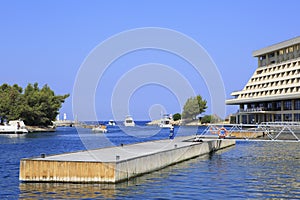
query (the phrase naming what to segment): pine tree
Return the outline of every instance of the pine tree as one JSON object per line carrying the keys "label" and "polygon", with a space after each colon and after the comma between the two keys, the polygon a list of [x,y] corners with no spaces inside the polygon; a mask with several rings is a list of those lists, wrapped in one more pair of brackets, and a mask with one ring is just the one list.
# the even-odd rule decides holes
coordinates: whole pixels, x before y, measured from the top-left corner
{"label": "pine tree", "polygon": [[5,118],[8,120],[23,119],[26,125],[42,126],[46,126],[50,125],[57,115],[59,110],[67,97],[69,97],[69,94],[61,95],[55,95],[54,91],[52,91],[48,85],[44,85],[41,90],[39,87],[37,82],[33,84],[28,84],[23,93],[23,89],[17,85],[9,86],[8,84],[4,84],[0,86],[0,117]]}

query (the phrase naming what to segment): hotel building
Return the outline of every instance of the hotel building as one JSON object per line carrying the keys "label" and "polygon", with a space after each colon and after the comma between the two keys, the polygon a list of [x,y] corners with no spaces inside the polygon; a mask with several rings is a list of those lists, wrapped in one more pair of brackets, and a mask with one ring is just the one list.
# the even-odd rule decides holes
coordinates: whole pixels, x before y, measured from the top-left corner
{"label": "hotel building", "polygon": [[236,91],[231,93],[234,98],[226,100],[226,105],[239,105],[239,109],[234,118],[235,123],[242,123],[246,124],[266,122],[287,121],[300,121],[300,37],[295,38],[254,51],[252,55],[258,59],[258,66],[254,73],[244,88],[240,91]]}

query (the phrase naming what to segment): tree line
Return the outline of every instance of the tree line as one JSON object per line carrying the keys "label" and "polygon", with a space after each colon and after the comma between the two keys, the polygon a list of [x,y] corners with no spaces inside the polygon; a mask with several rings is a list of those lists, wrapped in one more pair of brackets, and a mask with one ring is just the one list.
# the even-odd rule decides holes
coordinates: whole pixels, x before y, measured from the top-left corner
{"label": "tree line", "polygon": [[10,85],[5,83],[0,86],[0,116],[2,119],[11,120],[22,119],[26,125],[37,126],[47,126],[52,124],[59,112],[58,112],[67,97],[69,97],[69,94],[61,95],[56,95],[50,88],[47,84],[40,88],[39,89],[38,83],[34,83],[33,85],[29,83],[24,89],[16,84]]}

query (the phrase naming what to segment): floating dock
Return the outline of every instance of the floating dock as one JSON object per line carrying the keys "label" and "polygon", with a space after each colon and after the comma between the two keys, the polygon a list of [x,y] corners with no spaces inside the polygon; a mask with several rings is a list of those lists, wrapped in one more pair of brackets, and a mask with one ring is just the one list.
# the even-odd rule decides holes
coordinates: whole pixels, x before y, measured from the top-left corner
{"label": "floating dock", "polygon": [[20,161],[20,169],[19,180],[26,182],[61,182],[84,183],[115,183],[127,180],[133,177],[147,173],[199,156],[221,149],[231,146],[236,144],[234,140],[206,139],[202,139],[195,142],[193,136],[187,137],[178,137],[173,140],[162,140],[126,145],[84,151],[48,156],[42,153],[40,157],[32,158],[25,158]]}

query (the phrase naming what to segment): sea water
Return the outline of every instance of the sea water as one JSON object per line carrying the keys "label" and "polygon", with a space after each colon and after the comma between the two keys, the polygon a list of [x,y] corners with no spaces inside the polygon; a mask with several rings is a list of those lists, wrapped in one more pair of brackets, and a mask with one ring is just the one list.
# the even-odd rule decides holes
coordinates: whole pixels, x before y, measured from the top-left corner
{"label": "sea water", "polygon": [[[131,130],[117,127],[108,127],[108,134],[93,133],[90,129],[77,129],[73,127],[58,127],[56,132],[38,133],[30,133],[26,135],[0,135],[0,199],[7,199],[180,199],[277,199],[300,199],[300,143],[274,142],[255,142],[251,141],[239,142],[233,147],[187,161],[117,184],[80,184],[58,183],[24,183],[19,181],[19,167],[20,159],[37,156],[43,153],[47,155],[83,150],[93,148],[126,144],[159,139],[168,139],[170,132],[166,129],[160,129],[144,126],[146,123],[137,123],[141,127],[136,127]],[[178,128],[175,129],[176,136],[194,134],[201,131],[206,127],[193,128],[184,129],[178,132]]]}

